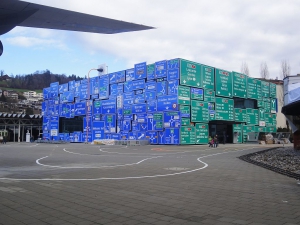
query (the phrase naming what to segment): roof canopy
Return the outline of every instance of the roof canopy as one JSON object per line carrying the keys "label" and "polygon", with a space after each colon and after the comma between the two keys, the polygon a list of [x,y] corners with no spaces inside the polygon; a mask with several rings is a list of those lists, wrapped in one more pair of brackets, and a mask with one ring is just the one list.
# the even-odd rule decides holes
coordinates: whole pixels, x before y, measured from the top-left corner
{"label": "roof canopy", "polygon": [[5,33],[17,26],[40,28],[63,30],[87,32],[108,34],[153,29],[153,27],[146,26],[102,17],[82,13],[56,8],[22,1],[12,0],[0,0],[0,35]]}

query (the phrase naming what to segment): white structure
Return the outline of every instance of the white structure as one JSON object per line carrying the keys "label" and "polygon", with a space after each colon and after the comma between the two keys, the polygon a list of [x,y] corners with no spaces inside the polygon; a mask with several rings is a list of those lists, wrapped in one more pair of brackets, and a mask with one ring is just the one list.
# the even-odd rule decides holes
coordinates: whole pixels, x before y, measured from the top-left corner
{"label": "white structure", "polygon": [[30,91],[26,92],[23,92],[24,97],[29,101],[32,102],[38,102],[38,101],[43,99],[43,97],[42,93],[37,93],[34,91]]}
{"label": "white structure", "polygon": [[284,79],[284,106],[295,102],[300,101],[300,75],[296,75],[298,76],[289,76]]}
{"label": "white structure", "polygon": [[5,90],[7,91],[3,91],[4,96],[5,96],[12,99],[18,100],[18,95],[15,91],[11,90]]}
{"label": "white structure", "polygon": [[36,97],[37,93],[34,91],[30,91],[26,92],[23,92],[24,97],[28,98],[35,97]]}
{"label": "white structure", "polygon": [[278,105],[277,106],[278,109],[276,121],[277,123],[277,128],[279,127],[283,128],[287,128],[286,120],[285,115],[281,112],[284,105],[283,96],[283,84],[282,82],[278,82],[277,84],[276,82],[276,92]]}

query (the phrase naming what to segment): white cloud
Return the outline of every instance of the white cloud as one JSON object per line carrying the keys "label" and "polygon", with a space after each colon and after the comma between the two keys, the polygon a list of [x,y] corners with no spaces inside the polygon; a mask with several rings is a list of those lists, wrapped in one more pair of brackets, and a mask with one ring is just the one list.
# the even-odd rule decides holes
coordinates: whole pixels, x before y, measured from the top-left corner
{"label": "white cloud", "polygon": [[16,46],[24,47],[29,48],[29,47],[42,48],[57,48],[62,50],[66,50],[67,49],[65,45],[61,42],[56,40],[50,39],[44,39],[32,37],[20,36],[15,36],[17,37],[12,37],[6,38],[6,41],[10,44]]}

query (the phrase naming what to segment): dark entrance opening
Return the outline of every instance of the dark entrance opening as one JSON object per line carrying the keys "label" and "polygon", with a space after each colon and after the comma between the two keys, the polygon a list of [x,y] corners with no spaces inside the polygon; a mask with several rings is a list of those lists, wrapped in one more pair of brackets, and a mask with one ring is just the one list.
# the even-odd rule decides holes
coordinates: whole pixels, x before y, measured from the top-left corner
{"label": "dark entrance opening", "polygon": [[233,128],[232,124],[234,124],[234,122],[228,121],[213,121],[209,123],[209,136],[213,137],[217,134],[218,135],[218,139],[220,144],[223,144],[225,139],[226,144],[227,143],[233,143]]}
{"label": "dark entrance opening", "polygon": [[75,131],[82,131],[83,129],[83,117],[77,117],[79,116],[72,118],[62,118],[61,116],[59,123],[59,133],[73,133]]}

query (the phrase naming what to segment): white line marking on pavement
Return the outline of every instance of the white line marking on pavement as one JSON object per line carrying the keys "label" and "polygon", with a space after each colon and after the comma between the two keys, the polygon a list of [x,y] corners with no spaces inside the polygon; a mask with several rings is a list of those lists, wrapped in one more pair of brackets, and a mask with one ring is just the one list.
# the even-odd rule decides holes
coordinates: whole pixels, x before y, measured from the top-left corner
{"label": "white line marking on pavement", "polygon": [[[111,177],[91,178],[77,178],[71,179],[65,178],[67,179],[59,178],[43,178],[37,179],[32,178],[25,179],[27,178],[0,178],[0,180],[5,180],[24,181],[91,181],[110,180],[120,180],[135,179],[152,178],[163,177],[172,176],[190,173],[194,172],[199,171],[208,167],[208,164],[200,160],[200,159],[212,156],[220,155],[223,154],[234,153],[247,150],[254,149],[254,147],[250,148],[244,149],[237,151],[232,151],[217,153],[199,157],[198,159],[196,160],[205,165],[203,167],[192,170],[175,173],[169,174],[165,174],[151,175],[145,176],[125,177],[117,177],[115,178]],[[44,158],[48,157],[47,155],[46,157],[40,158],[40,160]]]}
{"label": "white line marking on pavement", "polygon": [[135,163],[119,165],[109,166],[90,167],[75,167],[77,166],[71,167],[56,166],[48,165],[40,163],[40,160],[44,159],[50,156],[46,156],[36,160],[36,162],[37,164],[42,166],[55,168],[68,169],[91,169],[102,168],[106,168],[121,167],[128,166],[137,165],[147,160],[153,159],[161,157],[162,156],[153,157],[144,159]]}
{"label": "white line marking on pavement", "polygon": [[[64,148],[63,151],[67,152],[68,153],[77,155],[92,156],[97,156],[104,157],[102,156],[116,157],[120,157],[118,156],[109,154],[105,155],[95,154],[89,154],[81,153],[73,152],[69,151]],[[140,155],[142,156],[129,156],[132,157],[145,157],[145,155]]]}
{"label": "white line marking on pavement", "polygon": [[192,152],[205,151],[211,150],[209,149],[201,149],[197,150],[185,151],[177,152],[161,153],[154,153],[150,154],[144,153],[140,152],[142,153],[130,153],[114,152],[104,151],[101,149],[99,149],[100,152],[112,154],[127,155],[134,154],[155,155],[161,155],[166,156],[164,155],[180,154]]}

